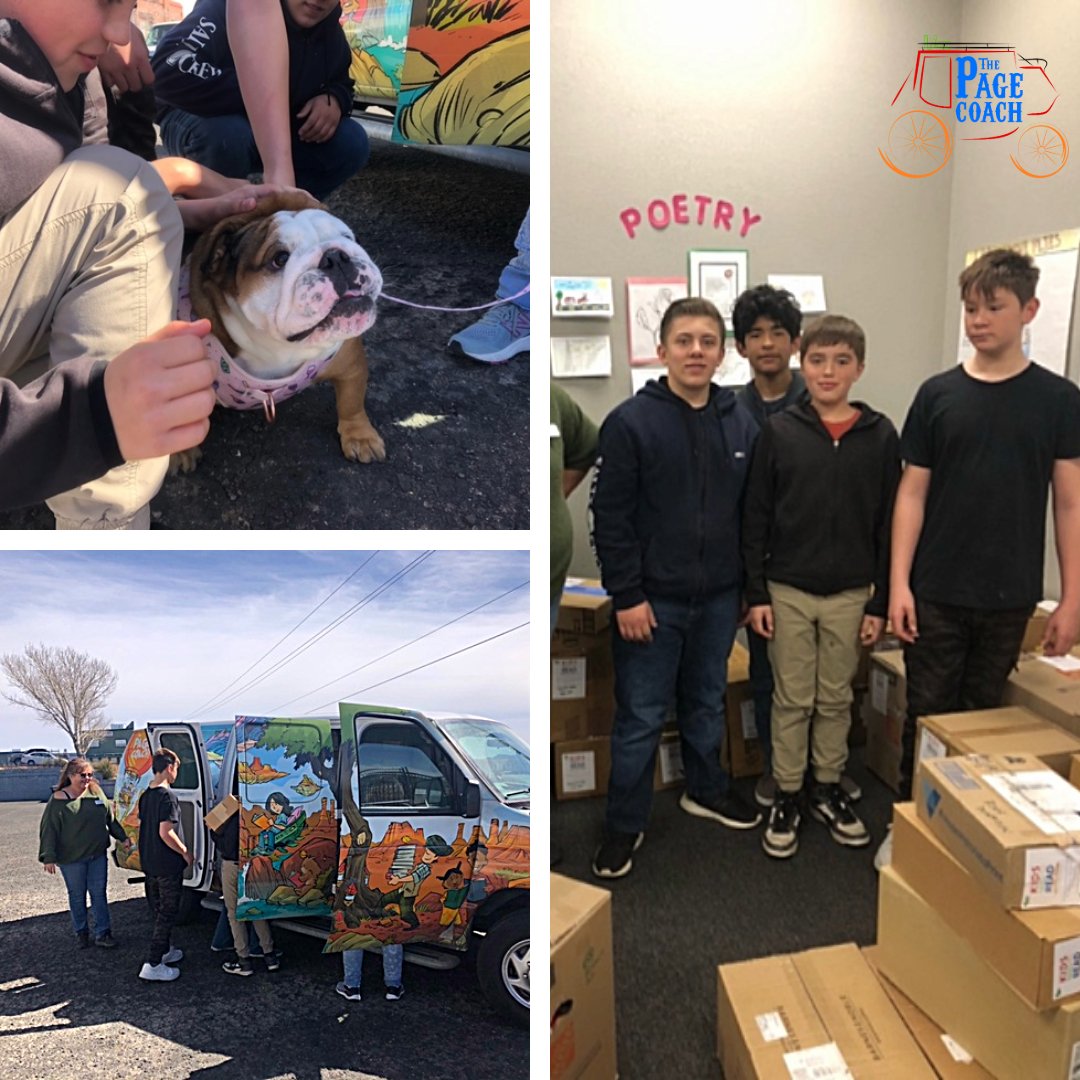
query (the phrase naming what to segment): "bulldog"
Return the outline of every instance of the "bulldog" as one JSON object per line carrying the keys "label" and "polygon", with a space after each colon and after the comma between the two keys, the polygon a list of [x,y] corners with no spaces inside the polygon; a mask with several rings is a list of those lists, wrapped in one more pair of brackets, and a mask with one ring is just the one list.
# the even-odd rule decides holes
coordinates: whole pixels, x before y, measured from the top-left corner
{"label": "bulldog", "polygon": [[[335,388],[340,444],[346,458],[361,462],[385,459],[384,443],[366,415],[367,360],[360,337],[375,321],[375,303],[382,286],[381,274],[345,224],[305,193],[291,192],[263,200],[253,211],[224,219],[199,238],[181,276],[180,318],[208,318],[212,324],[211,355],[219,370],[214,389],[220,404],[233,409],[263,408],[272,420],[277,404],[314,382],[330,381]],[[174,456],[173,470],[189,471],[199,458],[197,450]]]}

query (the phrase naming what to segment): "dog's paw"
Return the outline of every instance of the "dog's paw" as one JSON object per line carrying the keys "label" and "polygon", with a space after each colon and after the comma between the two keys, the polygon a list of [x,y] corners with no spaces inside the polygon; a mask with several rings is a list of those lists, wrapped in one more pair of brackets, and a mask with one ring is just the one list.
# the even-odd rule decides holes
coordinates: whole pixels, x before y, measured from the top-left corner
{"label": "dog's paw", "polygon": [[347,459],[364,463],[369,463],[373,461],[383,461],[386,457],[384,442],[375,429],[369,425],[362,431],[341,431],[340,438],[342,452]]}
{"label": "dog's paw", "polygon": [[168,472],[170,476],[175,476],[181,473],[191,473],[195,468],[202,455],[201,447],[195,447],[188,450],[171,454]]}

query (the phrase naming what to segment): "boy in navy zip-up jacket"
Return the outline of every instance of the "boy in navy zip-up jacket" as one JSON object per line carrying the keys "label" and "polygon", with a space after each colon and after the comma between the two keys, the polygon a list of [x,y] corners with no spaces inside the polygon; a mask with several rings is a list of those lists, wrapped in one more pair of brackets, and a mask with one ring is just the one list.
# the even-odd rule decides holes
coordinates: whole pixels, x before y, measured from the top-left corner
{"label": "boy in navy zip-up jacket", "polygon": [[[188,157],[227,176],[244,176],[263,169],[240,86],[226,25],[227,0],[199,0],[191,13],[162,39],[152,60],[162,142],[171,154]],[[352,103],[351,50],[339,23],[341,8],[337,0],[281,0],[289,51],[289,69],[279,77],[288,84],[292,129],[292,153],[297,184],[322,200],[365,165],[369,150],[365,129],[349,119]]]}
{"label": "boy in navy zip-up jacket", "polygon": [[658,354],[668,369],[667,377],[651,383],[609,415],[600,430],[598,467],[592,495],[593,542],[605,589],[612,595],[615,612],[613,635],[616,704],[605,836],[592,865],[596,876],[621,877],[631,870],[631,853],[641,845],[651,806],[653,767],[668,706],[676,701],[687,787],[679,803],[686,812],[736,828],[752,828],[761,818],[733,792],[718,759],[723,736],[727,662],[739,618],[741,601],[740,510],[746,471],[758,426],[729,391],[710,382],[723,356],[724,326],[718,311],[709,301],[693,298],[674,302],[663,316]]}
{"label": "boy in navy zip-up jacket", "polygon": [[803,331],[802,370],[810,399],[770,418],[759,437],[750,471],[743,520],[743,544],[750,623],[768,641],[775,683],[772,713],[773,771],[777,791],[762,842],[767,855],[787,859],[797,851],[802,785],[808,762],[814,772],[809,801],[811,815],[827,825],[834,840],[845,846],[864,847],[871,838],[839,782],[846,763],[853,681],[861,646],[876,642],[884,627],[887,599],[891,510],[900,473],[899,438],[890,420],[864,404],[849,402],[849,392],[865,367],[865,336],[856,322],[839,316],[825,316]]}

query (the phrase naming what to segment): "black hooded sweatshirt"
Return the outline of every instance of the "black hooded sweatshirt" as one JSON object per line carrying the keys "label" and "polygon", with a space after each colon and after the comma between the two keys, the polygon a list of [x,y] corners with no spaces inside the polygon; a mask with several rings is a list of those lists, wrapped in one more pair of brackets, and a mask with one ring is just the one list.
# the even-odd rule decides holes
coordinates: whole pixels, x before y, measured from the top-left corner
{"label": "black hooded sweatshirt", "polygon": [[899,438],[891,420],[862,403],[851,403],[862,413],[853,427],[836,442],[809,401],[804,401],[768,419],[755,446],[746,493],[743,521],[743,551],[746,575],[746,599],[751,606],[770,603],[766,581],[775,581],[821,597],[872,584],[875,591],[866,606],[866,614],[883,617],[887,614],[891,514],[900,472]]}
{"label": "black hooded sweatshirt", "polygon": [[740,536],[741,501],[757,425],[729,389],[711,385],[708,404],[697,410],[668,388],[666,377],[648,383],[632,398],[616,407],[603,423],[599,437],[599,457],[591,501],[593,545],[606,591],[612,595],[615,610],[626,610],[654,596],[688,600],[712,596],[741,585]]}

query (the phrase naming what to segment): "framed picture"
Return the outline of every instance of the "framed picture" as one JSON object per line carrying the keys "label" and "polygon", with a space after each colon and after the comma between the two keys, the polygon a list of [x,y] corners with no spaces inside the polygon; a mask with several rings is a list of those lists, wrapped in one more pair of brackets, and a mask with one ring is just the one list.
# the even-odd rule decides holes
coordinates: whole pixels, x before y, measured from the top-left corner
{"label": "framed picture", "polygon": [[551,277],[551,290],[552,316],[557,317],[588,317],[611,318],[613,314],[613,301],[612,280],[608,277]]}
{"label": "framed picture", "polygon": [[688,295],[687,282],[685,278],[628,278],[626,282],[627,290],[627,315],[629,342],[629,357],[631,365],[655,365],[657,361],[657,351],[661,319],[666,309],[674,300],[684,298]]}
{"label": "framed picture", "polygon": [[689,267],[688,278],[691,295],[709,299],[716,305],[729,328],[731,327],[731,314],[736,299],[748,284],[748,253],[744,250],[691,250],[688,254]]}

